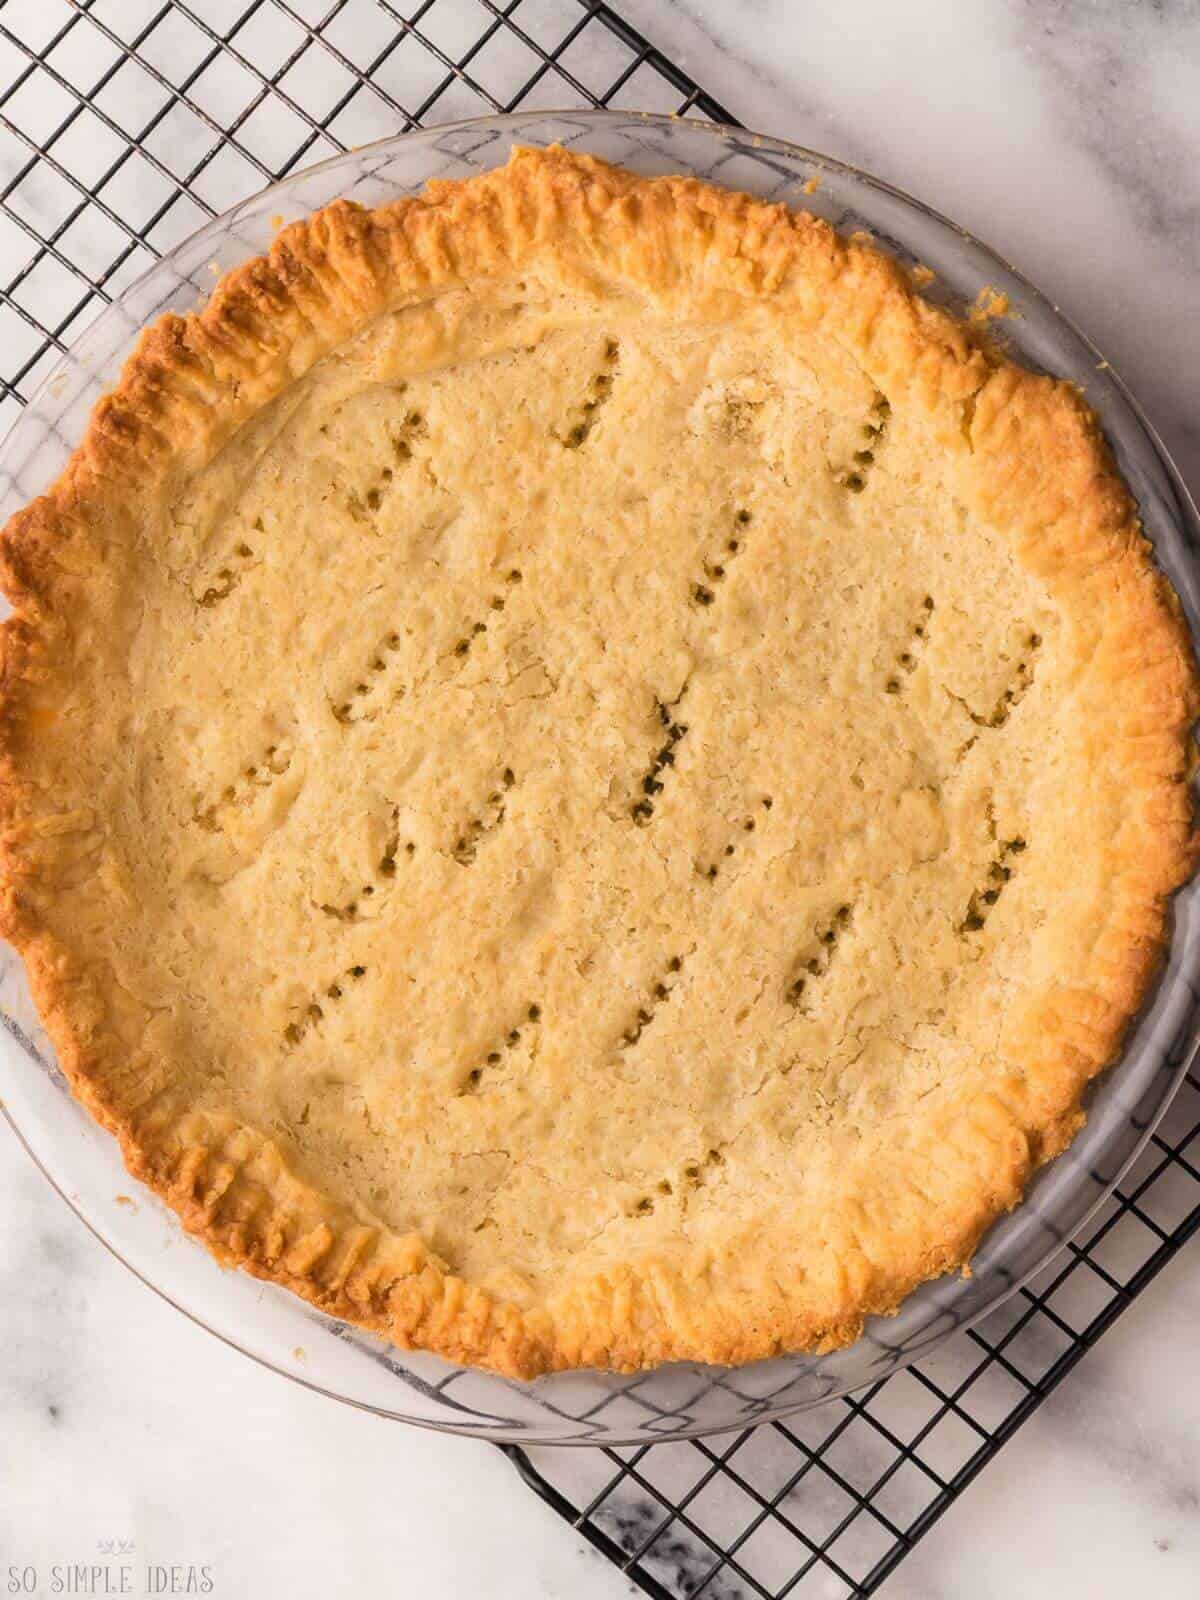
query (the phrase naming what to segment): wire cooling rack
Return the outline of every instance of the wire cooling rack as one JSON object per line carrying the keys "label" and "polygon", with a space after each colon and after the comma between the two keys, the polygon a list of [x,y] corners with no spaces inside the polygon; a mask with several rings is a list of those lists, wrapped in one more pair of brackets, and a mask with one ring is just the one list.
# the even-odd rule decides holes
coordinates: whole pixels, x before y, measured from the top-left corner
{"label": "wire cooling rack", "polygon": [[[149,265],[205,221],[302,164],[408,128],[499,110],[606,106],[736,120],[606,4],[558,0],[260,0],[0,0],[0,432],[9,426],[56,360],[95,314]],[[724,1438],[621,1449],[508,1451],[525,1482],[656,1600],[781,1600],[784,1595],[850,1600],[875,1594],[906,1553],[1200,1225],[1200,1075],[1193,1071],[1118,1191],[1044,1272],[974,1328],[956,1335],[928,1357],[856,1396]]]}
{"label": "wire cooling rack", "polygon": [[0,432],[5,431],[55,359],[98,311],[161,255],[211,218],[301,165],[415,127],[519,108],[604,106],[732,120],[728,112],[606,5],[559,0],[408,0],[178,0],[0,0],[0,119],[5,145],[0,162]]}

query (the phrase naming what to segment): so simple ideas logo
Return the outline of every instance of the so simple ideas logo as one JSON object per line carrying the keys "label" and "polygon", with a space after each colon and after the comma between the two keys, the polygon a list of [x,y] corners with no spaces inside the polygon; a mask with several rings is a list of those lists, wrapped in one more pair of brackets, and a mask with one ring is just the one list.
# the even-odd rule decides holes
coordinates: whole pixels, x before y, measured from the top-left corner
{"label": "so simple ideas logo", "polygon": [[150,1564],[138,1565],[131,1561],[79,1564],[55,1564],[39,1568],[32,1565],[9,1565],[5,1573],[5,1594],[20,1596],[148,1596],[209,1595],[215,1591],[212,1570],[208,1565]]}

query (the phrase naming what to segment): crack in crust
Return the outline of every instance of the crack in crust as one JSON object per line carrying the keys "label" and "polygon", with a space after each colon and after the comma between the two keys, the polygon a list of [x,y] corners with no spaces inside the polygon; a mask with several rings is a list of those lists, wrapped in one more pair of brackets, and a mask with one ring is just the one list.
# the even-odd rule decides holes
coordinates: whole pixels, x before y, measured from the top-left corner
{"label": "crack in crust", "polygon": [[[23,954],[39,1008],[73,1090],[120,1139],[131,1172],[159,1192],[216,1254],[394,1342],[519,1376],[586,1364],[628,1370],[671,1359],[740,1363],[791,1349],[832,1349],[856,1338],[867,1314],[891,1311],[919,1281],[965,1263],[986,1226],[1018,1201],[1032,1172],[1074,1136],[1085,1086],[1111,1059],[1153,979],[1166,938],[1166,898],[1195,865],[1188,734],[1198,706],[1194,663],[1177,603],[1151,563],[1134,508],[1090,413],[1070,386],[1021,370],[913,292],[901,267],[814,219],[683,178],[645,180],[561,150],[516,152],[507,168],[366,213],[342,201],[279,232],[269,254],[226,275],[197,315],[166,317],[143,335],[114,391],[98,403],[76,455],[54,487],[8,523],[0,559],[14,615],[3,627],[0,739],[3,876],[0,927]],[[61,794],[53,779],[65,739],[88,736],[77,709],[118,677],[109,643],[113,596],[132,580],[132,556],[173,482],[211,459],[228,437],[307,371],[387,312],[482,283],[512,281],[541,263],[582,296],[614,283],[668,318],[755,315],[763,328],[806,326],[838,342],[893,408],[943,452],[971,516],[979,517],[1087,637],[1073,666],[1089,692],[1096,765],[1085,774],[1121,821],[1104,864],[1109,896],[1070,986],[1048,969],[1011,1028],[1014,1063],[971,1092],[943,1089],[925,1101],[920,1127],[897,1126],[846,1155],[818,1231],[783,1236],[762,1217],[695,1273],[667,1253],[574,1263],[532,1304],[462,1279],[420,1239],[368,1223],[355,1199],[314,1188],[263,1130],[183,1100],[159,1023],[117,986],[89,938],[97,907],[57,892],[82,833],[99,854],[108,822],[77,822],[85,797]],[[293,1022],[298,1050],[355,978],[353,966],[318,990]],[[125,916],[117,883],[103,904]]]}

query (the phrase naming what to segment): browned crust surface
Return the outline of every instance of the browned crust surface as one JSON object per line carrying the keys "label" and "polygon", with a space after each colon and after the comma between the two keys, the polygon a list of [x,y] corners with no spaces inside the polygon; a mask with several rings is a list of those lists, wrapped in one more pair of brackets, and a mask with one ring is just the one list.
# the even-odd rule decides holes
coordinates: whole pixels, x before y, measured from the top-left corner
{"label": "browned crust surface", "polygon": [[[56,485],[11,520],[3,537],[3,585],[13,604],[0,659],[0,812],[3,824],[2,930],[23,955],[38,1007],[75,1093],[120,1140],[130,1171],[162,1196],[215,1254],[393,1341],[519,1376],[586,1364],[627,1370],[675,1358],[735,1364],[794,1349],[829,1349],[857,1338],[866,1314],[891,1312],[918,1282],[965,1263],[987,1225],[1018,1202],[1035,1167],[1064,1149],[1080,1125],[1083,1090],[1115,1054],[1156,973],[1166,938],[1169,894],[1193,871],[1195,840],[1187,780],[1197,681],[1177,601],[1158,571],[1093,417],[1074,389],[1011,365],[918,296],[893,262],[813,218],[687,179],[642,180],[589,159],[556,150],[517,153],[505,169],[367,213],[341,201],[280,233],[268,254],[226,275],[198,314],[166,317],[145,332]],[[242,424],[376,316],[463,286],[511,274],[549,252],[582,292],[614,277],[667,313],[718,319],[733,300],[777,305],[834,336],[879,388],[956,458],[963,497],[1070,614],[1092,618],[1092,643],[1078,679],[1079,714],[1091,724],[1090,760],[1120,801],[1104,863],[1106,917],[1092,929],[1086,971],[1065,986],[1054,972],[1006,1023],[1006,1058],[984,1090],[946,1098],[851,1158],[878,1173],[856,1206],[829,1218],[819,1272],[776,1278],[769,1259],[748,1259],[746,1273],[708,1280],[679,1274],[669,1257],[619,1264],[524,1309],[451,1274],[416,1236],[391,1236],[291,1172],[270,1140],[230,1118],[170,1109],[162,1050],[141,1006],[92,955],[92,902],[75,923],[48,924],[45,895],[67,896],[89,876],[96,819],[87,794],[65,792],[43,754],[60,735],[63,693],[85,659],[121,662],[118,617],[135,580],[143,515],[212,458]]]}

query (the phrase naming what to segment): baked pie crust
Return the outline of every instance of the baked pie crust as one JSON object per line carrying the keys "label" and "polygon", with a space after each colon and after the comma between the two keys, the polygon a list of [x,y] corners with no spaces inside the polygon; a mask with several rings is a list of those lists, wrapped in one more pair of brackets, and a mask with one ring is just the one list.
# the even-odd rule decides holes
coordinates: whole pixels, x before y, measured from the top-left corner
{"label": "baked pie crust", "polygon": [[899,265],[811,217],[684,178],[647,180],[556,148],[515,151],[507,168],[370,211],[333,203],[218,282],[204,310],[148,328],[56,486],[12,519],[3,540],[3,580],[16,612],[3,630],[3,931],[23,954],[38,1005],[76,1095],[120,1139],[126,1162],[216,1254],[392,1341],[519,1376],[585,1364],[627,1370],[678,1357],[726,1363],[847,1343],[924,1279],[963,1265],[985,1229],[1077,1131],[1087,1082],[1113,1058],[1160,962],[1171,892],[1196,857],[1188,782],[1197,686],[1186,632],[1092,416],[1073,388],[1014,366],[982,335],[922,301]]}

